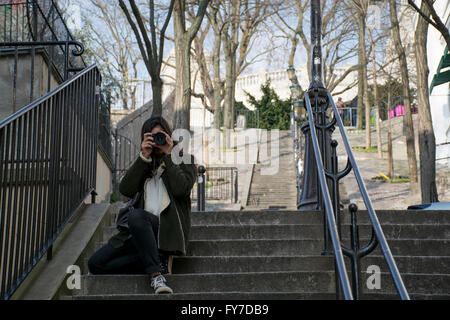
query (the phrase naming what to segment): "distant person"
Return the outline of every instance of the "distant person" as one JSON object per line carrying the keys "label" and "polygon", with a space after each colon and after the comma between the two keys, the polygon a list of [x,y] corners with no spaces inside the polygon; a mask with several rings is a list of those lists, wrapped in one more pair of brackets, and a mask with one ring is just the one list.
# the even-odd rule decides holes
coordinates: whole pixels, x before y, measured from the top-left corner
{"label": "distant person", "polygon": [[169,273],[169,255],[185,255],[191,222],[190,223],[191,202],[190,197],[197,175],[197,168],[193,161],[195,157],[191,156],[191,163],[182,163],[178,165],[174,163],[172,151],[178,142],[171,140],[172,131],[167,121],[160,117],[153,117],[143,124],[141,136],[142,141],[140,154],[126,173],[119,186],[119,191],[128,198],[139,198],[133,210],[129,211],[125,226],[118,225],[119,232],[110,239],[107,244],[94,253],[88,262],[89,272],[94,275],[115,274],[147,274],[156,294],[164,293],[169,294],[173,293],[172,289],[166,284],[165,274]]}
{"label": "distant person", "polygon": [[345,115],[346,111],[346,105],[343,101],[341,97],[339,97],[337,102],[336,105],[339,111],[339,115],[340,115],[342,120],[344,120]]}

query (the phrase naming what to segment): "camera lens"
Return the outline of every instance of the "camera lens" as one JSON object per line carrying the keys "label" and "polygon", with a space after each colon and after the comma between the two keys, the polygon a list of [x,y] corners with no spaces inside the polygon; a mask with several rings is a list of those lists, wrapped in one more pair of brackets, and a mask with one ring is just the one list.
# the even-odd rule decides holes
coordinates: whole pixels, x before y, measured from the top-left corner
{"label": "camera lens", "polygon": [[166,145],[166,136],[161,132],[159,132],[152,137],[154,137],[154,141],[156,145],[162,146]]}

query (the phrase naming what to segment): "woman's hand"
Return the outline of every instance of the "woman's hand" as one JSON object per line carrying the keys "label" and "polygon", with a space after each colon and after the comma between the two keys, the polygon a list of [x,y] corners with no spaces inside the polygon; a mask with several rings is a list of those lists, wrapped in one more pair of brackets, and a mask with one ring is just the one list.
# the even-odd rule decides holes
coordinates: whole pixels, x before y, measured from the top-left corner
{"label": "woman's hand", "polygon": [[153,151],[154,143],[154,139],[151,133],[146,133],[144,136],[144,140],[141,145],[142,152],[143,156],[147,159],[150,159],[151,155]]}

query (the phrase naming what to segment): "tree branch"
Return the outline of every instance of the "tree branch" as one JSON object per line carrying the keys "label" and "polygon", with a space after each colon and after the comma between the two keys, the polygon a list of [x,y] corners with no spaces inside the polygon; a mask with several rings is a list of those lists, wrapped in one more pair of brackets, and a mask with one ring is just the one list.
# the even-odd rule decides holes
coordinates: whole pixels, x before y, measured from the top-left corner
{"label": "tree branch", "polygon": [[439,30],[439,27],[428,17],[430,16],[425,15],[425,13],[415,4],[413,0],[408,0],[408,2],[422,17],[423,18],[430,24],[434,27]]}
{"label": "tree branch", "polygon": [[433,20],[430,19],[428,15],[427,15],[421,10],[417,6],[414,2],[413,0],[408,0],[408,2],[420,15],[425,20],[440,32],[446,42],[448,48],[450,48],[450,34],[448,29],[442,21],[433,6],[433,3],[429,0],[421,0],[425,2],[429,9]]}

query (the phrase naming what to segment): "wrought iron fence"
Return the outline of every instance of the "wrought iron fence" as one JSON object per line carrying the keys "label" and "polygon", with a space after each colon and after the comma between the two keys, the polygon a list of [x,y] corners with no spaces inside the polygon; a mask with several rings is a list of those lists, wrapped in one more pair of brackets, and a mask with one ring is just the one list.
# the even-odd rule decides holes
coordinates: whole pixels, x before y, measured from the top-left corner
{"label": "wrought iron fence", "polygon": [[[26,0],[20,1],[4,0],[0,2],[0,25],[3,30],[0,34],[0,42],[43,42],[66,41],[76,41],[67,26],[62,12],[54,0]],[[63,74],[64,64],[64,58],[67,54],[63,44],[56,48],[49,48],[49,54],[57,66],[61,74]],[[71,68],[81,67],[82,68],[86,67],[86,63],[81,56],[73,56],[68,63]]]}
{"label": "wrought iron fence", "polygon": [[100,73],[95,66],[91,66],[64,83],[54,90],[11,116],[0,122],[0,299],[9,299],[14,292],[46,252],[47,258],[51,258],[52,246],[56,238],[89,194],[95,195],[96,173],[96,158],[98,127],[98,91],[101,81]]}
{"label": "wrought iron fence", "polygon": [[[223,202],[238,203],[238,169],[231,167],[210,167],[206,168],[204,184],[205,186],[205,200],[215,201],[223,203]],[[193,189],[191,195],[191,200],[197,201],[198,197],[197,183]]]}
{"label": "wrought iron fence", "polygon": [[[234,126],[237,128],[243,128],[241,127],[250,128],[254,128],[259,129],[260,127],[260,115],[259,110],[255,110],[255,111],[250,110],[238,109],[239,110],[235,110],[235,121]],[[224,122],[224,111],[222,108],[220,115],[220,123],[223,124]]]}
{"label": "wrought iron fence", "polygon": [[113,133],[114,147],[114,162],[113,183],[114,193],[118,194],[118,185],[128,169],[129,169],[138,156],[140,149],[132,140],[118,133],[116,128]]}
{"label": "wrought iron fence", "polygon": [[239,128],[245,127],[248,128],[255,128],[259,129],[260,127],[260,115],[259,110],[251,111],[253,110],[244,110],[240,109],[242,110],[236,110],[236,117],[235,115],[236,123],[236,127]]}
{"label": "wrought iron fence", "polygon": [[100,102],[98,110],[99,116],[99,123],[98,125],[99,129],[98,140],[99,148],[104,154],[112,167],[114,163],[113,154],[113,140],[111,124],[111,117],[110,102],[109,95],[100,94]]}
{"label": "wrought iron fence", "polygon": [[[66,25],[59,9],[53,0],[0,1],[0,28],[4,29],[0,33],[0,57],[4,63],[12,65],[11,79],[4,81],[2,90],[11,94],[8,98],[8,108],[15,112],[51,90],[53,82],[60,83],[68,79],[71,72],[79,72],[85,68],[86,64],[82,57],[84,50],[83,45],[74,39]],[[37,57],[46,63],[46,80],[45,71]]]}

